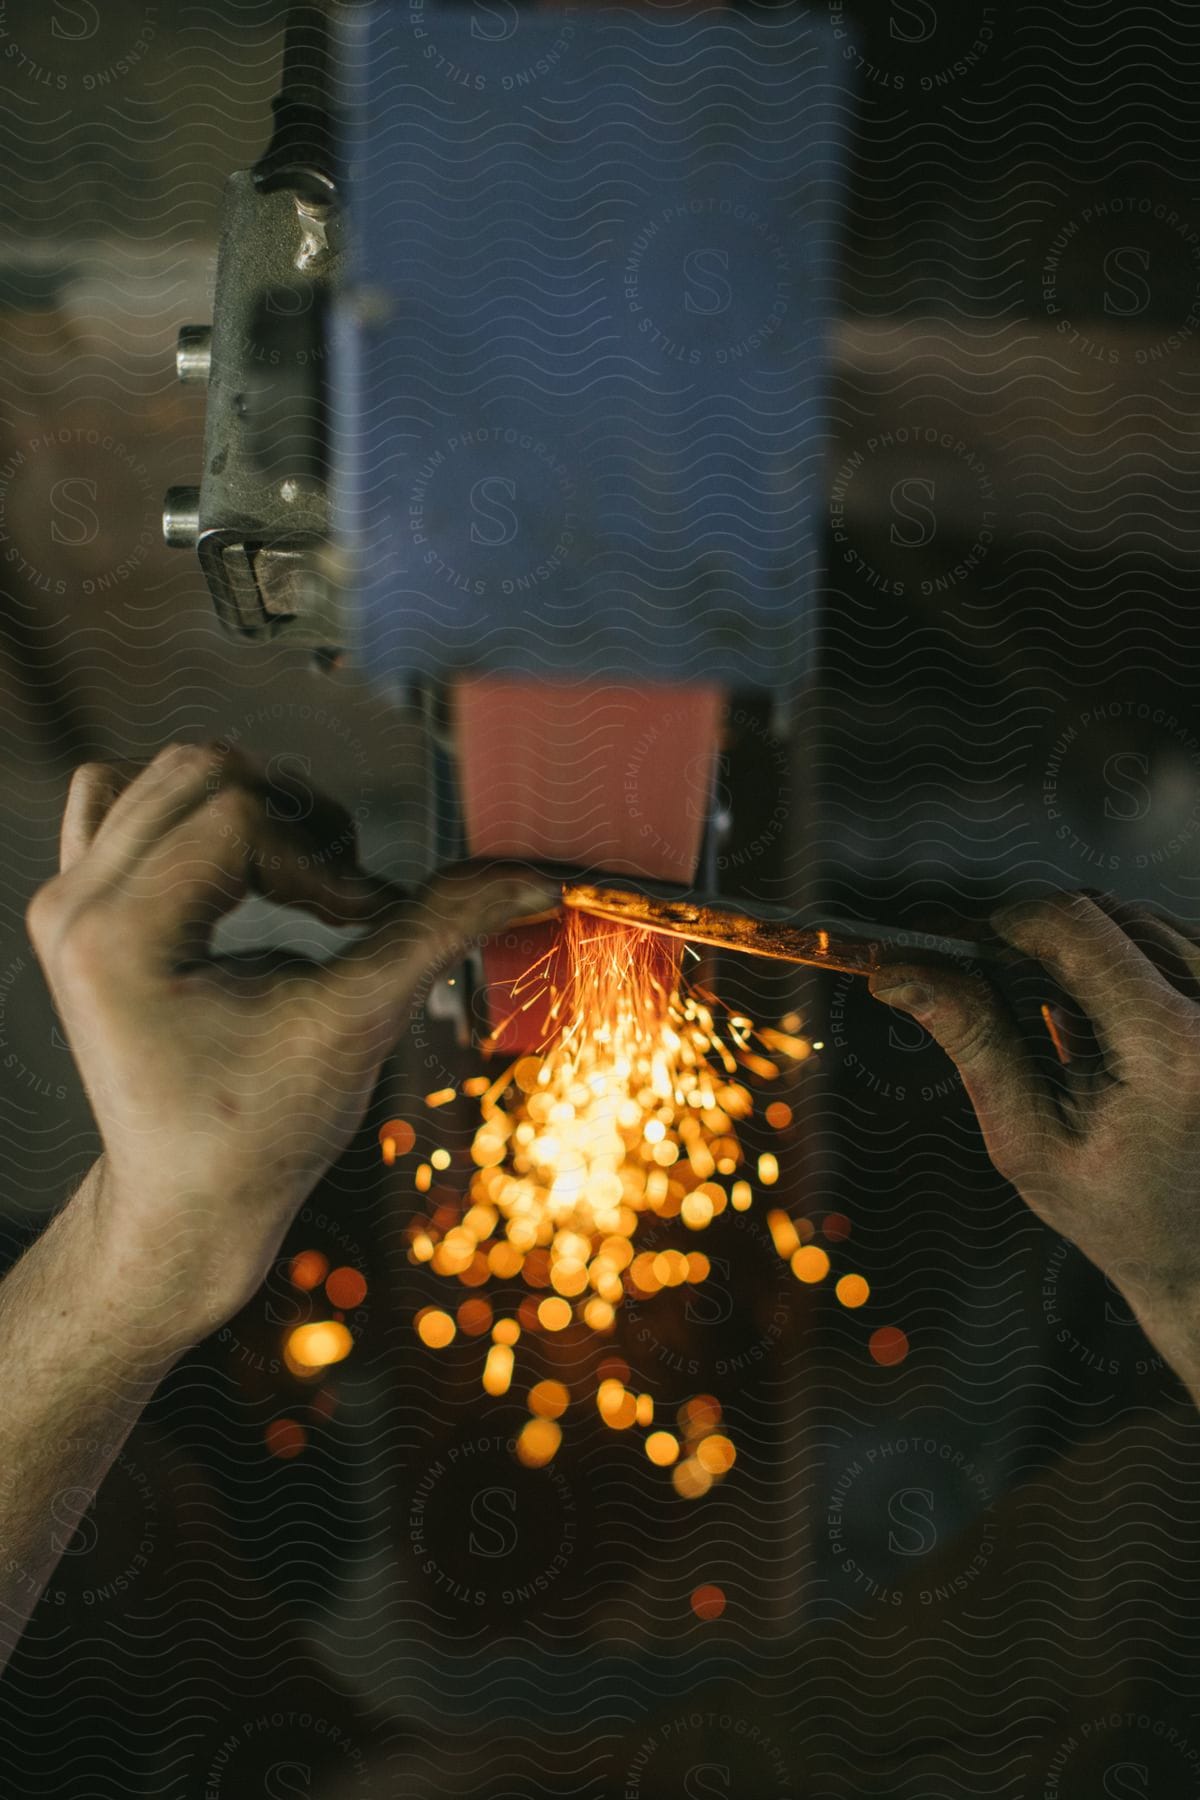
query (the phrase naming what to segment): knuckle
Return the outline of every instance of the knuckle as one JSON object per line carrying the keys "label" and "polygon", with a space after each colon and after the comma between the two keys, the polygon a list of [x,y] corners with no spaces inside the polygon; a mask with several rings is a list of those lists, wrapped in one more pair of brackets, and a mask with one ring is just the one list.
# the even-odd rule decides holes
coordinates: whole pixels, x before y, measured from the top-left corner
{"label": "knuckle", "polygon": [[181,780],[202,783],[216,792],[228,770],[240,766],[232,745],[215,741],[200,745],[181,742],[174,742],[164,747],[155,758],[151,766],[160,769]]}
{"label": "knuckle", "polygon": [[64,885],[61,877],[54,877],[36,890],[27,905],[25,917],[28,936],[36,952],[41,956],[48,952],[63,922],[64,910]]}
{"label": "knuckle", "polygon": [[1102,909],[1083,892],[1064,892],[1022,901],[1001,910],[997,918],[1015,932],[1059,933],[1066,927],[1102,916]]}
{"label": "knuckle", "polygon": [[992,927],[1003,937],[1024,948],[1034,939],[1044,935],[1048,917],[1044,901],[1025,901],[998,909],[992,916]]}
{"label": "knuckle", "polygon": [[1105,904],[1116,904],[1112,896],[1090,894],[1082,889],[1057,893],[1046,897],[1044,904],[1053,915],[1068,919],[1086,919],[1093,918],[1104,909]]}
{"label": "knuckle", "polygon": [[69,787],[70,796],[89,795],[97,791],[104,791],[113,788],[117,781],[117,773],[111,764],[95,761],[89,761],[77,766],[73,773]]}
{"label": "knuckle", "polygon": [[262,815],[259,800],[245,788],[238,786],[224,786],[207,801],[209,818],[220,828],[246,838],[255,827]]}
{"label": "knuckle", "polygon": [[995,1016],[991,1011],[970,1013],[960,1009],[940,1033],[942,1045],[959,1066],[973,1063],[994,1052],[999,1040]]}
{"label": "knuckle", "polygon": [[1118,948],[1133,948],[1101,907],[1084,894],[1063,893],[1021,903],[998,914],[995,923],[1000,933],[1024,953],[1044,962],[1078,965],[1105,956],[1111,957]]}
{"label": "knuckle", "polygon": [[100,973],[112,964],[114,952],[114,923],[107,908],[93,903],[77,914],[62,933],[57,950],[57,962],[63,976],[73,984],[83,986],[93,984]]}
{"label": "knuckle", "polygon": [[180,742],[173,742],[163,748],[154,759],[154,764],[158,767],[185,773],[191,771],[201,772],[216,760],[209,748]]}

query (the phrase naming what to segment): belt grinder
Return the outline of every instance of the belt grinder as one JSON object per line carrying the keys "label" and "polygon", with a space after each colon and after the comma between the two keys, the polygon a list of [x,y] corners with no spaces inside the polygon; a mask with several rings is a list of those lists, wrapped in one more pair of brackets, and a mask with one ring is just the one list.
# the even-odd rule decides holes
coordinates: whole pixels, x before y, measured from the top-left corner
{"label": "belt grinder", "polygon": [[[199,485],[167,496],[167,541],[196,549],[222,622],[247,639],[289,636],[330,665],[347,657],[428,719],[439,823],[430,856],[512,856],[690,884],[718,829],[711,800],[727,697],[753,691],[786,717],[811,674],[834,214],[846,107],[844,65],[828,25],[804,10],[422,6],[382,0],[351,9],[298,6],[289,25],[273,138],[259,163],[228,183],[213,325],[182,330],[179,377],[208,385],[204,469]],[[493,1023],[509,1016],[511,981],[542,951],[554,926],[544,922],[486,948]],[[537,1039],[540,1021],[519,1012],[504,1041],[516,1049]]]}

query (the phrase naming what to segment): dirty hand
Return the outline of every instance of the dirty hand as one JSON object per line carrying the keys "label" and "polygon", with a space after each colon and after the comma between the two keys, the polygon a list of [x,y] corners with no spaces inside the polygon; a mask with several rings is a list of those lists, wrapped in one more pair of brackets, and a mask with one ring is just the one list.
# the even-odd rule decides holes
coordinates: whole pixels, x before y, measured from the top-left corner
{"label": "dirty hand", "polygon": [[[550,901],[550,890],[519,868],[465,869],[444,873],[413,903],[358,869],[350,820],[327,800],[285,805],[245,757],[229,749],[173,745],[130,783],[104,765],[86,765],[74,777],[63,824],[61,873],[34,895],[27,922],[100,1127],[105,1153],[89,1187],[98,1242],[160,1297],[162,1330],[186,1345],[229,1318],[255,1290],[297,1208],[360,1124],[383,1060],[400,1033],[414,990],[474,938]],[[208,950],[214,925],[250,891],[307,908],[330,923],[364,926],[365,934],[330,964],[319,965],[280,955],[217,960]],[[280,823],[306,810],[304,825]]]}
{"label": "dirty hand", "polygon": [[[1068,1049],[1075,1046],[1058,1089],[1039,1071],[1005,1001],[981,977],[924,968],[887,969],[870,979],[875,997],[916,1017],[956,1063],[978,1117],[990,1159],[1044,1221],[1074,1242],[1123,1292],[1142,1324],[1200,1398],[1200,999],[1200,935],[1145,909],[1065,894],[1008,908],[992,924],[1016,950],[1041,962],[1081,1016],[1062,1020]],[[1081,1054],[1083,1022],[1089,1049],[1100,1054]]]}

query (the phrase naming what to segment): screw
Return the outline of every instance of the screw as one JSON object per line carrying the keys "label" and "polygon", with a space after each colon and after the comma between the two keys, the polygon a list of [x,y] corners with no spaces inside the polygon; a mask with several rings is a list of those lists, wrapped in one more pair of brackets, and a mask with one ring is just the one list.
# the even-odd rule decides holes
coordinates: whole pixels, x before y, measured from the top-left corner
{"label": "screw", "polygon": [[165,495],[162,526],[165,544],[174,548],[192,548],[197,544],[200,531],[200,490],[195,487],[171,487]]}
{"label": "screw", "polygon": [[185,384],[205,384],[210,380],[211,366],[212,327],[205,325],[185,325],[179,330],[176,352],[176,368],[179,381]]}

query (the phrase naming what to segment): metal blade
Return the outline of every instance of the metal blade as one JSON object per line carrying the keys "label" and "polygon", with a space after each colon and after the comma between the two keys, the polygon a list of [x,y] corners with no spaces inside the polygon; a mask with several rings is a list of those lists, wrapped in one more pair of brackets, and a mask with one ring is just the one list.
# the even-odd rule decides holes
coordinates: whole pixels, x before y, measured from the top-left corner
{"label": "metal blade", "polygon": [[600,880],[585,882],[567,880],[563,887],[563,905],[626,925],[732,951],[864,976],[898,963],[963,966],[975,962],[995,962],[1000,946],[907,929],[826,917],[802,926],[780,909],[735,907],[706,897],[654,889],[653,885]]}

